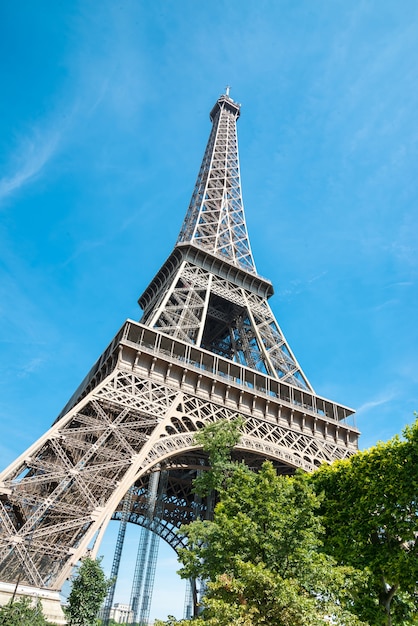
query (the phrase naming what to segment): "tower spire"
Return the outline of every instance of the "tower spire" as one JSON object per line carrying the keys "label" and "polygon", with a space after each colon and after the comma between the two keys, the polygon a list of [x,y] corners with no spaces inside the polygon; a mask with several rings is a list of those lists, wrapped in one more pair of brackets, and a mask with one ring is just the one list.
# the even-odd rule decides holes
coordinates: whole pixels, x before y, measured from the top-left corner
{"label": "tower spire", "polygon": [[212,128],[186,216],[178,238],[178,243],[189,242],[215,255],[220,256],[234,265],[252,273],[257,273],[250,246],[245,219],[241,189],[236,122],[240,114],[240,106],[229,97],[229,89],[227,85],[225,94],[220,96],[210,113]]}

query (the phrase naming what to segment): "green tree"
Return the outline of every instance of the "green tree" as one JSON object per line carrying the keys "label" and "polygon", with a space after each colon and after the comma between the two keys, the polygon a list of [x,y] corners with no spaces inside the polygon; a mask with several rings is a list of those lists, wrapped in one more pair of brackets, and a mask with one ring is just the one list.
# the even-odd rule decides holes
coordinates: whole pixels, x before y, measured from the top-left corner
{"label": "green tree", "polygon": [[41,603],[38,597],[34,603],[28,596],[11,601],[6,605],[0,608],[0,626],[46,626],[49,624],[43,615]]}
{"label": "green tree", "polygon": [[218,492],[227,485],[228,480],[234,473],[237,465],[231,461],[231,452],[233,448],[239,441],[245,421],[240,415],[232,421],[220,421],[208,425],[195,434],[194,439],[196,444],[202,447],[203,451],[209,455],[210,471],[202,473],[194,482],[193,488],[198,495],[204,496],[213,490]]}
{"label": "green tree", "polygon": [[386,443],[381,443],[346,460],[323,466],[311,476],[311,480],[318,493],[323,493],[321,508],[326,530],[325,548],[339,563],[370,571],[368,586],[358,590],[357,614],[374,626],[389,625],[404,626],[418,624],[418,421],[413,425],[405,429],[403,439],[397,436]]}
{"label": "green tree", "polygon": [[353,592],[363,579],[351,568],[337,567],[333,559],[321,551],[322,526],[317,512],[319,500],[304,474],[298,473],[295,477],[277,476],[271,463],[266,462],[257,474],[243,465],[237,465],[226,486],[220,490],[220,501],[216,506],[213,522],[198,520],[183,529],[188,541],[188,548],[180,550],[180,559],[183,565],[179,574],[184,578],[198,578],[209,581],[202,618],[204,622],[218,626],[242,625],[255,626],[263,624],[282,626],[324,626],[326,616],[332,616],[334,624],[351,625],[362,623],[350,611]]}
{"label": "green tree", "polygon": [[[352,568],[336,567],[332,558],[321,552],[321,523],[317,514],[319,499],[305,475],[299,473],[293,478],[277,475],[271,463],[266,462],[257,474],[244,465],[230,462],[230,451],[239,438],[244,421],[240,418],[232,422],[219,422],[203,429],[195,439],[209,455],[211,468],[206,476],[194,484],[201,494],[213,488],[217,490],[219,498],[212,521],[197,520],[182,529],[187,538],[188,547],[180,551],[182,566],[180,573],[183,578],[200,579],[208,581],[203,613],[192,621],[195,626],[206,624],[213,626],[256,626],[268,624],[272,626],[323,626],[327,616],[332,616],[335,625],[353,626],[361,623],[350,611],[353,590],[361,584],[361,578]],[[186,620],[177,622],[171,618],[166,625],[191,623]]]}
{"label": "green tree", "polygon": [[111,581],[107,580],[100,563],[101,559],[92,559],[86,556],[82,561],[77,573],[73,580],[71,591],[68,600],[68,606],[64,609],[70,626],[95,626],[100,623],[97,618],[97,614],[110,586]]}

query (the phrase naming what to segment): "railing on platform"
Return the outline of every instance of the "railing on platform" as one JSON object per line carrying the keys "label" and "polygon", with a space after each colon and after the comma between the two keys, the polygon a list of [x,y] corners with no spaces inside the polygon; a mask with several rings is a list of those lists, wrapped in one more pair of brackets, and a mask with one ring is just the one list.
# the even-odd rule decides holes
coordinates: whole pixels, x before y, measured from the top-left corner
{"label": "railing on platform", "polygon": [[123,329],[122,342],[157,356],[161,355],[173,360],[184,364],[233,383],[281,400],[335,421],[347,423],[349,417],[353,421],[354,410],[336,403],[305,390],[286,383],[203,349],[164,334],[160,329],[153,329],[128,319]]}
{"label": "railing on platform", "polygon": [[208,374],[266,395],[314,413],[322,417],[354,427],[354,409],[333,402],[308,391],[289,384],[203,349],[165,334],[162,329],[153,329],[133,320],[127,320],[95,364],[69,401],[57,419],[60,419],[81,398],[95,376],[112,356],[121,344],[125,344],[139,351],[144,351],[155,356],[161,356],[183,364],[188,367],[196,368]]}

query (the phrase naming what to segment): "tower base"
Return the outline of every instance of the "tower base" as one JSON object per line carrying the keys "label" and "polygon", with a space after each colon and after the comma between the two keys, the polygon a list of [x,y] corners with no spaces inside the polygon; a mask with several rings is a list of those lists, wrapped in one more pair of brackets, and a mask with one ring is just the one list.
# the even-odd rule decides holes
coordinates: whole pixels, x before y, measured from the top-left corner
{"label": "tower base", "polygon": [[[22,585],[18,585],[15,598],[27,597],[40,600],[45,618],[50,622],[59,626],[67,624],[67,622],[61,604],[60,596],[58,591],[53,591],[43,588],[39,588]],[[10,601],[15,591],[16,585],[4,582],[0,582],[0,606],[4,606]]]}

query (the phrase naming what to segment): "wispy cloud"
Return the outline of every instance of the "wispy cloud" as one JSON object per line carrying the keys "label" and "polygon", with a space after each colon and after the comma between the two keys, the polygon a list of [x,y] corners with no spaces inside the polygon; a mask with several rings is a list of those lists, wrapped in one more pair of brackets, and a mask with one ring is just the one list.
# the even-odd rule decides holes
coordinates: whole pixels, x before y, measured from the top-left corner
{"label": "wispy cloud", "polygon": [[80,256],[84,255],[94,249],[102,247],[108,243],[109,239],[108,238],[104,238],[100,240],[88,240],[82,241],[77,247],[73,253],[62,263],[62,267],[64,267],[71,263]]}
{"label": "wispy cloud", "polygon": [[367,413],[377,407],[387,404],[393,400],[396,396],[395,392],[391,390],[384,394],[374,399],[369,400],[364,403],[358,408],[356,412],[358,417],[362,417]]}
{"label": "wispy cloud", "polygon": [[45,131],[38,128],[33,128],[27,135],[21,139],[10,157],[9,163],[3,168],[10,171],[0,179],[0,204],[9,197],[18,192],[29,183],[41,176],[47,165],[56,153],[59,146],[62,133],[60,130],[49,130]]}
{"label": "wispy cloud", "polygon": [[294,280],[289,283],[289,287],[287,289],[283,289],[278,292],[280,297],[285,298],[296,295],[303,292],[311,286],[314,283],[320,280],[329,273],[327,271],[323,271],[319,273],[307,278],[303,280]]}
{"label": "wispy cloud", "polygon": [[399,281],[391,283],[385,286],[389,289],[395,288],[402,287],[400,288],[413,287],[414,285],[415,284],[411,281]]}
{"label": "wispy cloud", "polygon": [[44,359],[40,357],[35,357],[31,359],[20,369],[18,376],[19,374],[19,377],[25,377],[32,373],[36,371],[41,367],[44,362]]}

